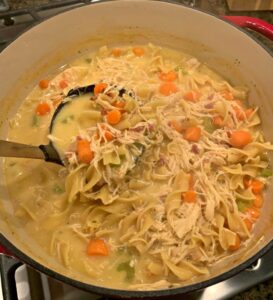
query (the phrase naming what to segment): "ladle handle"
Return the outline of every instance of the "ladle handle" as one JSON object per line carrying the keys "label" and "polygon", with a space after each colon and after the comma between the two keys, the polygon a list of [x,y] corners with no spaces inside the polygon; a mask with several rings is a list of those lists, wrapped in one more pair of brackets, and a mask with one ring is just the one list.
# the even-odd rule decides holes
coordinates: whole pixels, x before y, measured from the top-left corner
{"label": "ladle handle", "polygon": [[45,159],[45,156],[43,152],[40,148],[36,146],[32,146],[3,140],[0,140],[0,157],[15,157],[26,158],[41,159]]}

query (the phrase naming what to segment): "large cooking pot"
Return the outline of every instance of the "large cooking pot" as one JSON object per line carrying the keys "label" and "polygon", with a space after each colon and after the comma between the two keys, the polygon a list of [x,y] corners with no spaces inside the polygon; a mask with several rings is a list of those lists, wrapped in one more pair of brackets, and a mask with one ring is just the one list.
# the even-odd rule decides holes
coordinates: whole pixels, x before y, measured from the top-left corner
{"label": "large cooking pot", "polygon": [[[0,112],[1,138],[5,138],[9,118],[13,114],[37,80],[68,61],[85,52],[106,44],[111,46],[130,43],[137,44],[150,42],[188,52],[221,74],[233,83],[246,84],[250,89],[249,102],[259,106],[265,134],[267,139],[273,141],[273,89],[273,63],[272,54],[254,39],[237,27],[215,16],[174,3],[159,1],[126,0],[122,1],[101,2],[72,10],[54,17],[27,31],[0,54],[0,90],[1,108]],[[66,269],[41,249],[26,233],[13,216],[13,209],[6,190],[3,174],[0,172],[0,231],[1,229],[0,242],[18,258],[38,270],[74,286],[96,293],[127,297],[149,297],[179,294],[206,287],[227,278],[244,269],[268,251],[273,244],[273,184],[268,189],[262,215],[255,229],[254,236],[248,248],[233,255],[228,259],[212,268],[210,276],[196,278],[179,288],[150,291],[131,291],[111,289],[92,285],[86,277]],[[273,31],[263,23],[258,28],[269,36]],[[236,21],[246,26],[258,20],[253,20],[249,23],[241,19]]]}

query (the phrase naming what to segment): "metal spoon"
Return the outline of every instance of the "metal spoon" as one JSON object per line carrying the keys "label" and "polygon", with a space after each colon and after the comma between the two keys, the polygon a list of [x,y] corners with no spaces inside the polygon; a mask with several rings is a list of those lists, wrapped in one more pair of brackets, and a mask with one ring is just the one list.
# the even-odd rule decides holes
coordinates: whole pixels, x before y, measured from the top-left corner
{"label": "metal spoon", "polygon": [[[43,160],[61,165],[64,165],[64,161],[61,159],[60,155],[54,146],[54,143],[50,141],[51,142],[47,145],[34,146],[18,143],[2,140],[0,140],[0,157],[13,157],[24,158],[43,159]],[[70,90],[65,98],[69,97],[72,98],[88,93],[93,93],[95,85],[94,84],[83,87],[76,88]],[[64,100],[57,108],[51,120],[49,131],[51,133],[57,116],[66,104],[70,102]],[[124,93],[122,90],[120,93]]]}

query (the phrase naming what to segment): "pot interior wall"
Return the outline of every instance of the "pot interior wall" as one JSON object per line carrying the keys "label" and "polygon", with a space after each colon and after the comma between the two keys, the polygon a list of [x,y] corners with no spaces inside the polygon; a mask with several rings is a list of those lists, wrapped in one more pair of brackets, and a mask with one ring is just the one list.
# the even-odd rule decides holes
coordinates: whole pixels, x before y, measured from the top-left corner
{"label": "pot interior wall", "polygon": [[[114,1],[100,3],[73,10],[48,20],[28,31],[1,53],[0,58],[0,87],[1,110],[0,114],[1,138],[5,138],[9,119],[14,113],[28,92],[38,80],[62,66],[75,57],[103,45],[138,44],[150,42],[184,51],[196,57],[208,65],[233,83],[247,85],[250,91],[249,96],[249,103],[260,106],[264,129],[267,139],[273,141],[272,125],[273,115],[272,94],[273,60],[270,54],[244,33],[225,22],[220,20],[213,16],[178,5],[157,1]],[[69,272],[51,258],[24,232],[19,223],[13,216],[13,210],[6,190],[3,174],[1,174],[0,183],[1,211],[0,229],[4,236],[10,240],[13,244],[42,264],[56,271],[84,282],[89,282],[88,278]],[[225,272],[249,258],[271,240],[273,235],[272,219],[273,203],[272,199],[273,191],[272,186],[268,189],[266,201],[259,224],[255,230],[255,236],[252,245],[232,256],[229,261],[224,261],[212,269],[211,277]],[[209,278],[199,277],[198,281]]]}

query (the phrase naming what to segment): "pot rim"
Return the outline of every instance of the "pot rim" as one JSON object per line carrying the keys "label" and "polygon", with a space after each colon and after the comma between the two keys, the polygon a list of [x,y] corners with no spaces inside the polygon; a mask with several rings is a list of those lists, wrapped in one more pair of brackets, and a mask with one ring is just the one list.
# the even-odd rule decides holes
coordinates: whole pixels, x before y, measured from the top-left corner
{"label": "pot rim", "polygon": [[[197,290],[205,288],[227,279],[242,271],[252,264],[269,251],[273,246],[273,239],[255,254],[235,267],[226,272],[207,280],[179,287],[156,290],[143,291],[139,290],[125,290],[103,287],[85,283],[61,274],[47,267],[33,259],[15,246],[0,232],[0,244],[7,248],[14,256],[23,262],[48,276],[85,291],[108,296],[120,296],[126,298],[143,298],[150,297],[171,296],[188,293]],[[210,12],[197,8],[192,8],[172,0],[148,0],[155,2],[163,2],[186,7],[184,8],[195,10],[208,15],[228,24],[236,29],[241,31],[263,48],[272,58],[273,56],[273,51],[269,47],[265,45],[256,37],[246,30]],[[112,0],[100,0],[102,1],[89,3],[89,5],[99,5],[102,3],[109,2]],[[24,30],[20,36],[29,30],[41,24],[39,23]],[[70,11],[72,9],[68,9],[51,17],[54,17],[60,14]],[[2,51],[8,51],[9,45]],[[84,6],[80,6],[73,9],[80,9]],[[50,16],[45,22],[51,18]]]}

